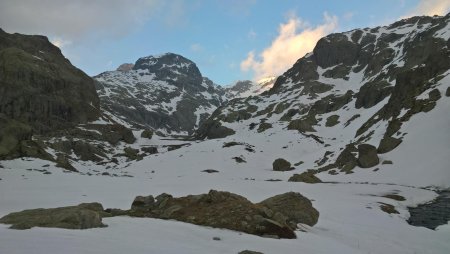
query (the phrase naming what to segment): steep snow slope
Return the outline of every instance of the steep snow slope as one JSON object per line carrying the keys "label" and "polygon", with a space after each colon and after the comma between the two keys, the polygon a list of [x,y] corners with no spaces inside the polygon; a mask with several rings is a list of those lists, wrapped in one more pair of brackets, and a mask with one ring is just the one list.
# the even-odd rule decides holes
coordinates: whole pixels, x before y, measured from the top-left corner
{"label": "steep snow slope", "polygon": [[202,76],[195,63],[179,55],[168,53],[158,56],[149,56],[138,59],[132,68],[120,68],[120,70],[106,72],[94,77],[98,81],[97,90],[100,97],[103,110],[108,112],[133,125],[142,126],[170,134],[190,134],[225,100],[223,89],[208,79]]}

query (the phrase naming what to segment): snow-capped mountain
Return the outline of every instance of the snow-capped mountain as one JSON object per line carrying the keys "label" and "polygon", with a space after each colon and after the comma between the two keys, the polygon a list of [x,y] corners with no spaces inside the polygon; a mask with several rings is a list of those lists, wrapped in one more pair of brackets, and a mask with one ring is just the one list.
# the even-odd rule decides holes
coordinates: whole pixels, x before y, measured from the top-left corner
{"label": "snow-capped mountain", "polygon": [[[260,96],[234,100],[217,110],[198,131],[197,136],[201,138],[212,138],[252,136],[258,136],[262,139],[272,140],[281,135],[287,135],[298,141],[287,145],[286,153],[291,150],[304,152],[289,159],[296,161],[302,160],[306,163],[301,167],[309,169],[314,173],[327,172],[331,174],[344,173],[352,173],[355,167],[372,167],[382,163],[379,158],[392,151],[402,154],[406,153],[412,143],[417,145],[414,154],[421,153],[413,158],[393,157],[394,163],[408,168],[410,174],[422,180],[422,184],[438,184],[430,179],[421,179],[426,172],[418,166],[410,167],[409,161],[417,161],[417,165],[423,165],[421,157],[435,158],[432,169],[436,176],[448,170],[448,163],[437,155],[435,149],[445,149],[450,142],[435,144],[433,150],[426,147],[427,142],[418,142],[418,136],[426,135],[414,130],[412,123],[420,119],[448,111],[450,74],[450,50],[449,46],[450,30],[450,15],[443,17],[416,17],[399,21],[389,26],[353,30],[348,32],[329,35],[319,40],[313,52],[298,60],[293,67],[280,76],[270,91]],[[436,135],[448,136],[445,130],[449,122],[448,116],[440,115],[441,120],[430,121],[428,130],[433,132],[429,139]],[[372,157],[368,163],[359,161],[356,152],[364,153],[364,149],[371,150]]]}
{"label": "snow-capped mountain", "polygon": [[[143,253],[265,253],[382,253],[449,253],[448,199],[435,208],[428,209],[450,186],[449,160],[450,58],[450,14],[443,17],[414,17],[381,27],[360,29],[328,35],[320,40],[312,52],[301,58],[288,70],[277,78],[271,89],[258,95],[241,98],[255,84],[243,82],[234,99],[228,100],[224,90],[202,76],[194,63],[180,56],[171,54],[141,58],[134,64],[124,65],[116,71],[102,73],[96,77],[103,112],[102,119],[76,122],[77,126],[44,136],[26,135],[26,139],[42,146],[51,158],[37,156],[35,149],[28,149],[20,158],[0,161],[0,253],[49,253],[62,247],[70,253]],[[197,127],[195,140],[168,139],[139,128],[146,127],[173,133],[191,132]],[[290,216],[305,216],[305,204],[314,208],[314,223],[289,221]],[[18,151],[24,150],[23,140],[0,139],[0,148],[16,145]],[[59,229],[91,223],[97,222],[98,227],[87,230]],[[41,224],[52,228],[18,231],[9,229],[10,225],[25,229]],[[440,221],[433,227],[417,227],[414,222]],[[31,56],[30,74],[41,60]],[[7,137],[21,126],[15,123],[5,131]],[[295,204],[289,197],[301,195],[306,199]],[[132,131],[116,123],[116,121],[135,125]],[[282,236],[286,227],[291,235],[282,240],[271,239]],[[14,61],[2,61],[5,66],[14,70]],[[255,227],[269,234],[250,234]],[[422,209],[414,219],[411,207]],[[43,221],[34,218],[35,213],[44,214]],[[70,212],[70,217],[61,216],[61,210]],[[19,218],[14,224],[7,221],[10,217]],[[0,114],[11,107],[0,107]],[[207,116],[218,107],[204,122],[201,116]],[[60,216],[47,216],[49,211]]]}
{"label": "snow-capped mountain", "polygon": [[143,126],[166,133],[190,134],[219,106],[226,100],[225,94],[222,88],[207,78],[202,76],[195,63],[179,55],[168,53],[162,55],[139,58],[134,65],[122,65],[119,70],[105,72],[93,77],[98,81],[97,90],[104,110],[132,125]]}
{"label": "snow-capped mountain", "polygon": [[258,95],[262,93],[271,89],[275,83],[276,77],[269,77],[256,81],[252,81],[248,80],[238,81],[231,85],[225,87],[226,95],[228,99],[238,98],[242,98],[252,96]]}

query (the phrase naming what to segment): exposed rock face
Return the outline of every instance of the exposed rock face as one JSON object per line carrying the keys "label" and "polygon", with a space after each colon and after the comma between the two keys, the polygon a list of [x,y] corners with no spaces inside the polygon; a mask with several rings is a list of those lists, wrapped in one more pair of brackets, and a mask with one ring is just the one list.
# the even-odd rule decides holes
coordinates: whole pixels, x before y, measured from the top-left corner
{"label": "exposed rock face", "polygon": [[105,216],[102,205],[98,203],[85,203],[77,206],[73,206],[57,208],[43,209],[34,209],[8,214],[0,219],[0,223],[13,225],[9,228],[16,229],[29,229],[33,227],[48,227],[55,228],[78,229],[85,229],[102,227],[106,227],[106,225],[102,223],[102,216]]}
{"label": "exposed rock face", "polygon": [[[324,150],[333,149],[333,153],[323,162],[318,157],[315,172],[333,171],[329,173],[351,173],[356,166],[370,167],[378,164],[377,152],[381,154],[397,149],[402,141],[408,137],[402,125],[422,112],[428,113],[444,100],[449,100],[443,95],[449,93],[448,83],[450,64],[450,51],[448,33],[450,14],[443,16],[409,18],[381,27],[358,29],[342,33],[328,35],[320,40],[312,52],[299,59],[290,69],[277,78],[272,89],[258,96],[234,99],[216,110],[205,123],[210,126],[237,126],[240,135],[257,135],[264,139],[277,134],[273,131],[269,133],[259,126],[269,126],[279,133],[288,130],[296,130],[295,139],[319,147]],[[378,151],[372,149],[363,151],[357,156],[358,146],[365,143],[379,144]],[[202,128],[198,129],[198,137],[207,137],[213,128]],[[227,135],[234,135],[233,130],[229,130]]]}
{"label": "exposed rock face", "polygon": [[379,164],[379,160],[376,147],[373,146],[368,144],[362,144],[358,146],[358,163],[360,167],[365,168],[369,168],[375,166]]}
{"label": "exposed rock face", "polygon": [[239,98],[243,98],[251,96],[255,96],[260,94],[271,89],[275,83],[276,77],[269,77],[256,81],[252,81],[248,80],[238,81],[232,86],[225,87],[226,97],[229,99]]}
{"label": "exposed rock face", "polygon": [[9,159],[21,156],[29,156],[47,159],[52,158],[44,150],[30,140],[33,134],[45,134],[58,129],[70,128],[77,124],[97,119],[100,115],[99,106],[99,99],[95,90],[94,81],[80,70],[76,68],[63,56],[58,48],[50,43],[45,36],[32,36],[17,34],[9,34],[0,29],[0,159]]}
{"label": "exposed rock face", "polygon": [[186,196],[186,197],[175,198],[167,194],[162,194],[153,199],[153,196],[143,197],[136,197],[128,214],[131,216],[159,218],[164,219],[172,219],[195,224],[221,228],[225,228],[262,236],[267,236],[283,238],[296,238],[294,231],[299,223],[303,223],[313,226],[317,221],[319,214],[312,206],[311,202],[308,199],[297,193],[289,193],[278,195],[263,201],[258,204],[254,204],[243,197],[232,193],[212,190],[207,194]]}
{"label": "exposed rock face", "polygon": [[97,90],[101,98],[103,108],[114,115],[126,120],[129,124],[169,133],[192,134],[194,130],[203,123],[212,112],[226,100],[224,89],[201,75],[195,63],[179,55],[169,53],[159,56],[151,56],[139,58],[131,69],[124,69],[102,73],[94,78],[98,81]]}
{"label": "exposed rock face", "polygon": [[291,165],[291,163],[286,160],[282,158],[279,158],[275,160],[272,165],[274,171],[287,171],[292,170]]}
{"label": "exposed rock face", "polygon": [[95,90],[94,81],[80,70],[76,68],[63,56],[58,48],[50,43],[45,36],[32,36],[17,34],[8,34],[0,29],[0,113],[5,117],[22,122],[31,126],[34,132],[43,133],[56,129],[70,127],[78,123],[84,123],[98,118],[100,113],[99,108],[99,99]]}

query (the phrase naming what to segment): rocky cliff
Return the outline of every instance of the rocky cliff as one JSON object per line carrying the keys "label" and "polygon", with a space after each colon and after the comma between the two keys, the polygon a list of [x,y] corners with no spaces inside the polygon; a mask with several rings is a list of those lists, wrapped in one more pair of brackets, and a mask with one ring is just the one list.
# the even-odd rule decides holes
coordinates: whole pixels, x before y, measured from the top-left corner
{"label": "rocky cliff", "polygon": [[0,29],[0,158],[9,154],[20,155],[20,141],[30,139],[33,133],[46,133],[53,130],[71,127],[79,123],[85,123],[96,119],[100,116],[99,99],[95,90],[94,81],[80,70],[75,67],[64,57],[59,49],[48,41],[46,37],[33,35],[9,34]]}

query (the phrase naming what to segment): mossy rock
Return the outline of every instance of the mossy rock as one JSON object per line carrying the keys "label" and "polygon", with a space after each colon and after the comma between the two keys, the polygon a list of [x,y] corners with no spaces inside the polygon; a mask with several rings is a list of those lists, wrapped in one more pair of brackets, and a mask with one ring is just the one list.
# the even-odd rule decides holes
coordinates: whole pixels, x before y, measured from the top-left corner
{"label": "mossy rock", "polygon": [[369,144],[362,144],[358,146],[358,165],[362,168],[369,168],[375,166],[379,164],[379,160],[376,147],[373,146]]}
{"label": "mossy rock", "polygon": [[272,165],[274,171],[289,171],[294,169],[291,167],[291,163],[286,160],[282,158],[279,158],[275,160]]}
{"label": "mossy rock", "polygon": [[102,217],[104,214],[102,205],[98,203],[87,203],[74,206],[45,209],[36,209],[26,210],[19,212],[11,213],[1,218],[0,223],[7,224],[12,224],[10,228],[15,229],[29,229],[33,227],[47,227],[54,228],[77,229],[84,229],[106,227],[106,225],[102,223]]}
{"label": "mossy rock", "polygon": [[322,181],[316,176],[311,172],[304,172],[300,174],[295,174],[289,178],[288,182],[303,182],[312,184],[317,183],[321,183]]}
{"label": "mossy rock", "polygon": [[402,140],[397,138],[386,136],[381,140],[377,150],[377,152],[381,154],[389,152],[393,150],[399,145],[401,144]]}
{"label": "mossy rock", "polygon": [[141,134],[141,136],[142,138],[151,139],[153,135],[153,131],[148,129],[145,129]]}
{"label": "mossy rock", "polygon": [[328,117],[325,124],[326,127],[332,127],[338,124],[339,122],[339,115],[332,115]]}
{"label": "mossy rock", "polygon": [[353,154],[353,152],[357,152],[357,151],[356,147],[352,144],[348,144],[342,151],[337,158],[335,164],[342,172],[349,172],[354,169],[357,165],[358,164],[357,159]]}

